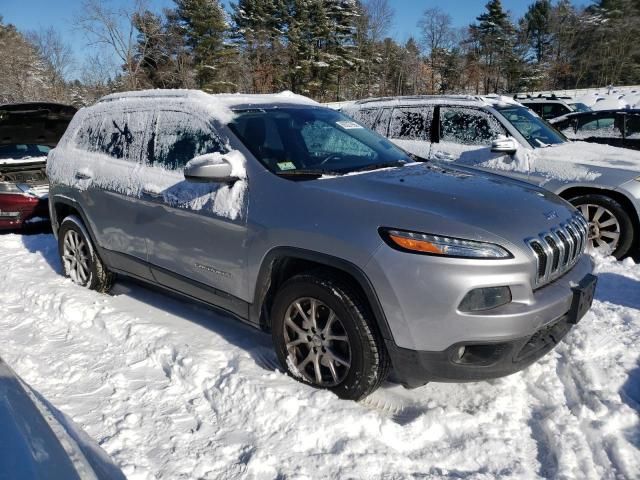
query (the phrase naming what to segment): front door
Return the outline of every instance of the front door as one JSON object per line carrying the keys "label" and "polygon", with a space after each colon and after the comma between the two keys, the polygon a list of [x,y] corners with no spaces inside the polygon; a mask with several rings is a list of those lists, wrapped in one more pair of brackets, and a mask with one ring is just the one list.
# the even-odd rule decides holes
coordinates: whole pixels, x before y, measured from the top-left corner
{"label": "front door", "polygon": [[193,114],[182,111],[160,110],[157,115],[154,133],[154,151],[144,188],[146,211],[145,225],[149,262],[156,281],[171,288],[209,301],[242,315],[243,304],[238,299],[248,300],[245,278],[246,264],[246,179],[241,179],[232,184],[188,182],[184,177],[184,165],[194,157],[207,153],[226,153],[226,148],[208,121]]}

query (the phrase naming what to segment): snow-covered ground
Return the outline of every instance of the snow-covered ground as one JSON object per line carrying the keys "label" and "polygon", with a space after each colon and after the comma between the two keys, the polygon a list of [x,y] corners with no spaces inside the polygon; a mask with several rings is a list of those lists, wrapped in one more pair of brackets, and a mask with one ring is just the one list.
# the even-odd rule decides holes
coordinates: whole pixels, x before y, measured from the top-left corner
{"label": "snow-covered ground", "polygon": [[389,384],[362,403],[349,402],[293,381],[278,371],[269,337],[220,314],[123,280],[107,296],[79,288],[61,276],[55,241],[51,235],[20,236],[11,234],[0,236],[0,355],[36,390],[98,441],[131,479],[228,478],[498,478],[640,479],[640,264],[599,259],[600,284],[593,309],[554,352],[524,372],[496,381],[467,384],[431,384],[411,392]]}
{"label": "snow-covered ground", "polygon": [[573,101],[583,103],[595,110],[640,108],[640,86],[613,86],[587,89],[560,90],[539,92],[524,92],[536,96],[540,94],[548,95],[553,94],[563,97],[570,97]]}

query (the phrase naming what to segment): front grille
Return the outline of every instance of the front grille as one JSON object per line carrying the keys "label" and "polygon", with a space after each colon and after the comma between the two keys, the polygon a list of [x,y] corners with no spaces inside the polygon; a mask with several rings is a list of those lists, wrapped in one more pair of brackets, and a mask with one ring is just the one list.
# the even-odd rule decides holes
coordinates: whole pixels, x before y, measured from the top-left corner
{"label": "front grille", "polygon": [[538,237],[529,239],[526,241],[537,259],[537,268],[535,286],[539,287],[557,279],[573,267],[583,253],[587,243],[588,229],[587,223],[580,214],[576,214],[570,220],[547,232],[541,233]]}

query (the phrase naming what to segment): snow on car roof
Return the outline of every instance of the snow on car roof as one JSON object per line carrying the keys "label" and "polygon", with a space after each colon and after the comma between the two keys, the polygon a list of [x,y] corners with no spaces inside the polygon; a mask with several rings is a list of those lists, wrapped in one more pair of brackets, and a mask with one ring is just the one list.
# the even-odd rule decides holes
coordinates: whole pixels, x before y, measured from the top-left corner
{"label": "snow on car roof", "polygon": [[146,103],[151,100],[163,99],[163,103],[172,101],[179,105],[187,102],[195,102],[211,115],[222,123],[229,123],[235,117],[231,109],[239,107],[278,105],[310,105],[319,106],[319,104],[310,98],[287,91],[274,94],[209,94],[199,90],[179,89],[155,89],[149,90],[134,91],[110,94],[100,99],[97,105],[106,104],[113,102],[129,102],[135,105],[136,101]]}
{"label": "snow on car roof", "polygon": [[356,101],[343,107],[346,110],[361,108],[366,106],[377,107],[389,106],[410,105],[440,104],[445,103],[450,105],[469,106],[494,106],[521,105],[511,97],[496,95],[427,95],[413,96],[386,97],[365,99]]}

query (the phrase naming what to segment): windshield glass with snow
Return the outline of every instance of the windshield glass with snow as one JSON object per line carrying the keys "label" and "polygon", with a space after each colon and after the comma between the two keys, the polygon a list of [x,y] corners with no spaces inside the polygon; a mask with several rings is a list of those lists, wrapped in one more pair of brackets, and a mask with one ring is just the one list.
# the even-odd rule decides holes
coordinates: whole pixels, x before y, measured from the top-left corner
{"label": "windshield glass with snow", "polygon": [[533,147],[539,148],[566,142],[566,137],[552,127],[525,107],[514,105],[495,107],[518,131]]}
{"label": "windshield glass with snow", "polygon": [[233,131],[262,164],[275,173],[285,175],[308,174],[340,174],[402,165],[413,161],[408,155],[383,137],[375,133],[337,111],[320,108],[292,108],[258,109],[239,111],[230,126]]}

